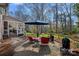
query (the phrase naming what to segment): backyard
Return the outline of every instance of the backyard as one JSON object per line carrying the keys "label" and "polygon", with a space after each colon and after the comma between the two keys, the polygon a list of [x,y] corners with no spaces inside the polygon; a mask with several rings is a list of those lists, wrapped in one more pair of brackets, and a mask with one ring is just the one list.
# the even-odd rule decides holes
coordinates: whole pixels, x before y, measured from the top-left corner
{"label": "backyard", "polygon": [[[71,42],[71,46],[74,46],[71,48],[77,48],[79,43],[79,39],[78,41],[79,37],[78,39],[78,34],[71,34],[73,35],[68,35],[69,39],[70,37]],[[61,42],[62,40],[65,36],[66,35],[60,34],[52,34],[52,36],[55,36],[53,37],[57,40],[55,41]],[[50,33],[46,34],[48,33],[41,33],[43,34],[39,34],[39,37],[50,37]],[[28,36],[37,37],[37,34],[33,33],[28,33],[27,31],[26,36]],[[72,43],[73,43],[73,44],[72,45]]]}
{"label": "backyard", "polygon": [[[5,4],[0,4],[0,26],[1,24],[0,29],[0,56],[78,56],[79,54],[79,12],[78,14],[79,10],[79,5],[77,2],[76,4],[74,3],[70,4],[72,3],[45,3],[47,4],[41,3],[24,3],[20,4],[10,3],[11,4],[7,3],[3,3]],[[13,7],[14,9],[11,8]]]}
{"label": "backyard", "polygon": [[[40,46],[40,44],[37,44],[29,42],[30,41],[22,37],[14,37],[7,40],[6,39],[6,43],[10,43],[14,48],[14,54],[12,55],[17,56],[61,56],[62,55],[60,51],[61,43],[62,36],[61,38],[61,36],[57,37],[57,35],[55,35],[55,39],[54,43],[50,42],[49,41],[48,45],[44,46]],[[79,48],[78,47],[76,44],[79,42],[75,40],[77,39],[71,39],[71,49]],[[44,33],[43,35],[45,35]],[[28,33],[28,35],[29,35],[29,34]],[[35,37],[35,36],[34,35],[34,37]],[[46,35],[46,37],[47,37],[47,36]],[[36,47],[36,45],[37,45],[37,46]],[[34,46],[35,46],[35,47],[34,48]]]}

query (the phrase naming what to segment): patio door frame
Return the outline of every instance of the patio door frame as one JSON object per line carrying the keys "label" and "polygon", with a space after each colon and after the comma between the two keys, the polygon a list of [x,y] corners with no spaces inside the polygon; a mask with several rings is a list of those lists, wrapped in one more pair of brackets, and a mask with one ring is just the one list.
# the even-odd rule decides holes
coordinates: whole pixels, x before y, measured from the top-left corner
{"label": "patio door frame", "polygon": [[[7,22],[6,26],[7,24],[7,29],[4,28],[4,31],[7,31],[8,38],[9,36],[9,21],[4,21],[4,23]],[[4,26],[5,26],[5,25],[4,24]],[[4,34],[5,36],[5,33]]]}

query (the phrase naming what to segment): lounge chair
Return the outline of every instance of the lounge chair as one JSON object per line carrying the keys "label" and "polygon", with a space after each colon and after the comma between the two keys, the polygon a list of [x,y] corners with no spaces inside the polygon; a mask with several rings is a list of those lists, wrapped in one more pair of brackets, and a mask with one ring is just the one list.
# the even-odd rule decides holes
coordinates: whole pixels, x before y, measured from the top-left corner
{"label": "lounge chair", "polygon": [[41,45],[48,45],[49,41],[49,38],[43,37],[41,37]]}
{"label": "lounge chair", "polygon": [[28,36],[28,40],[32,42],[33,41],[35,40],[30,36]]}

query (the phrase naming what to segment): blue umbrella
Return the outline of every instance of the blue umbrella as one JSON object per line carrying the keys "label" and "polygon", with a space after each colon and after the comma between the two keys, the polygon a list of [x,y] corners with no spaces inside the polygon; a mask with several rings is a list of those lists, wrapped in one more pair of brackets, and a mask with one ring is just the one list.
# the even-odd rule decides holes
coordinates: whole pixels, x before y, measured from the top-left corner
{"label": "blue umbrella", "polygon": [[40,21],[37,21],[33,22],[27,22],[24,24],[35,25],[48,25],[48,23],[46,22]]}
{"label": "blue umbrella", "polygon": [[[42,21],[36,21],[34,22],[25,22],[25,24],[31,25],[48,25],[49,23]],[[39,34],[37,30],[37,36],[38,38]],[[38,30],[38,26],[37,27]]]}

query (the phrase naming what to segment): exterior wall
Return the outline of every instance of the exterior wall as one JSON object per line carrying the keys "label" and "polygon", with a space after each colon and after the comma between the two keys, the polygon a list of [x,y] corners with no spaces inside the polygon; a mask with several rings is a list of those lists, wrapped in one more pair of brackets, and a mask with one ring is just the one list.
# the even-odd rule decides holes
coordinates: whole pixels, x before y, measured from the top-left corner
{"label": "exterior wall", "polygon": [[2,15],[0,15],[0,41],[3,37],[2,38],[3,35],[3,24]]}
{"label": "exterior wall", "polygon": [[25,23],[18,20],[12,17],[4,15],[3,20],[3,21],[7,21],[8,23],[8,34],[6,35],[11,36],[9,35],[13,33],[14,32],[11,32],[9,31],[14,29],[16,33],[14,33],[14,34],[18,36],[19,34],[23,34],[25,30]]}
{"label": "exterior wall", "polygon": [[8,36],[10,36],[10,34],[9,30],[11,29],[15,29],[17,32],[16,33],[17,37],[19,34],[23,34],[25,30],[25,23],[18,21],[12,20],[8,19],[10,20],[5,20],[3,21],[7,21],[11,27],[12,28],[8,27],[9,28],[8,31]]}
{"label": "exterior wall", "polygon": [[17,35],[22,34],[24,34],[25,28],[25,23],[19,22],[17,22]]}

